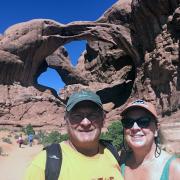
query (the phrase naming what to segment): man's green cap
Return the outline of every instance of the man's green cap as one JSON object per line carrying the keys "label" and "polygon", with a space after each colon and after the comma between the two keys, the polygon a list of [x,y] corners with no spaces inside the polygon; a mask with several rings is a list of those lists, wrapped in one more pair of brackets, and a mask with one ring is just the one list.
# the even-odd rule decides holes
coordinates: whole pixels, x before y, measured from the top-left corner
{"label": "man's green cap", "polygon": [[80,102],[85,101],[91,101],[98,105],[98,106],[102,108],[102,103],[100,97],[95,93],[91,91],[87,90],[81,90],[81,91],[73,93],[69,98],[66,106],[66,110],[69,112],[74,106]]}

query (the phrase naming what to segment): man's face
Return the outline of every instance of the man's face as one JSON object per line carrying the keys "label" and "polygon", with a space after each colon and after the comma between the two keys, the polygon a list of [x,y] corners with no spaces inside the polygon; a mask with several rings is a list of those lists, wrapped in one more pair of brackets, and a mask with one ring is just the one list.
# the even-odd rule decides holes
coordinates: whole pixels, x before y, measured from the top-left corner
{"label": "man's face", "polygon": [[83,101],[79,103],[67,114],[65,118],[67,123],[67,130],[71,141],[74,145],[83,147],[84,146],[90,146],[90,145],[98,142],[101,131],[102,126],[103,128],[104,118],[104,114],[101,108],[100,108],[94,103],[90,101]]}

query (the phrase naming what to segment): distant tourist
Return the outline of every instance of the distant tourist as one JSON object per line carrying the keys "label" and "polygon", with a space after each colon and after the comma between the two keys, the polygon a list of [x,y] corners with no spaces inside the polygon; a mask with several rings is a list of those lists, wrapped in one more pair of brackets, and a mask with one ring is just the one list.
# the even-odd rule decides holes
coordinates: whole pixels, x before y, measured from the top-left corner
{"label": "distant tourist", "polygon": [[34,136],[34,134],[29,134],[28,137],[28,142],[30,147],[32,147],[33,140]]}
{"label": "distant tourist", "polygon": [[125,151],[126,151],[124,159],[123,158],[121,168],[123,176],[127,180],[139,180],[143,179],[148,180],[180,180],[180,159],[162,150],[161,149],[158,143],[158,135],[159,125],[157,113],[154,105],[150,103],[143,100],[137,100],[128,104],[126,108],[122,112],[122,123],[124,130],[124,136],[125,140],[124,145]]}
{"label": "distant tourist", "polygon": [[22,134],[20,134],[18,138],[17,144],[18,143],[19,144],[19,148],[21,148],[22,145],[24,141],[23,142]]}

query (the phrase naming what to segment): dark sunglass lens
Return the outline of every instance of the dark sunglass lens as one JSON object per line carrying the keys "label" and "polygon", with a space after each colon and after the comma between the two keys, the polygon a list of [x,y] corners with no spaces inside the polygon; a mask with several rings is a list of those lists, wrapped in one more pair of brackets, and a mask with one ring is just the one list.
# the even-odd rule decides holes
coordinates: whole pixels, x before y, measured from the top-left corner
{"label": "dark sunglass lens", "polygon": [[82,121],[84,117],[82,116],[84,115],[78,114],[74,114],[70,115],[70,121],[73,123],[78,123]]}
{"label": "dark sunglass lens", "polygon": [[133,124],[134,126],[134,121],[132,119],[126,118],[122,120],[122,124],[124,128],[132,128]]}
{"label": "dark sunglass lens", "polygon": [[143,128],[147,128],[149,125],[151,121],[152,120],[148,117],[143,117],[139,119],[138,119],[137,123],[139,127]]}

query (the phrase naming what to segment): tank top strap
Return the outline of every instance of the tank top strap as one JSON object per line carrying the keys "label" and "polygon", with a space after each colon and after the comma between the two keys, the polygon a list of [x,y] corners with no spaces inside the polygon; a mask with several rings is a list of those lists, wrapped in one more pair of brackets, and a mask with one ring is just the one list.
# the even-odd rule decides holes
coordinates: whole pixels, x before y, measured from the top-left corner
{"label": "tank top strap", "polygon": [[125,170],[125,164],[124,162],[121,166],[121,173],[124,178]]}
{"label": "tank top strap", "polygon": [[160,180],[168,180],[169,178],[169,170],[171,162],[177,157],[175,156],[171,156],[167,161],[163,169],[163,170]]}

